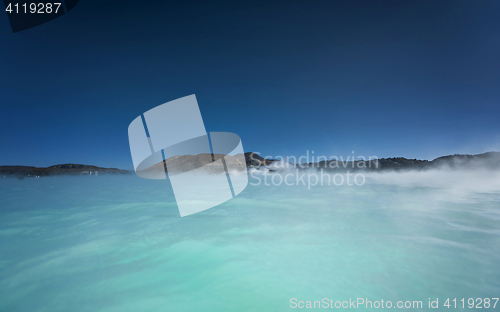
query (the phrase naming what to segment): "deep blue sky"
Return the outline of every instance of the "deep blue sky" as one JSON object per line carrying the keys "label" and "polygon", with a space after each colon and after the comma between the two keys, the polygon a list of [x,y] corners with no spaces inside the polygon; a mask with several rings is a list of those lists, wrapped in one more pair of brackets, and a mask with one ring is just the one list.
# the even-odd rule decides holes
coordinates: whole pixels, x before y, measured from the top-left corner
{"label": "deep blue sky", "polygon": [[314,150],[316,155],[349,156],[354,149],[356,155],[398,156],[425,159],[456,153],[479,153],[500,148],[500,1],[268,1],[188,2],[82,0],[72,11],[46,24],[14,34],[10,30],[6,13],[0,15],[0,165],[28,165],[45,166],[69,162],[132,169],[126,127],[136,116],[162,103],[196,93],[207,131],[233,131],[241,136],[245,151],[258,151],[263,155],[304,155],[307,150]]}

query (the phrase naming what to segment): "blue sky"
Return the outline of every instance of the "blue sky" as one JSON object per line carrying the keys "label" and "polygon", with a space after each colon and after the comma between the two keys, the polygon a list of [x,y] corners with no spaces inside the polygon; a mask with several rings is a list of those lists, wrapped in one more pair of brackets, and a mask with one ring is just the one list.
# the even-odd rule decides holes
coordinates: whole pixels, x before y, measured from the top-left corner
{"label": "blue sky", "polygon": [[128,124],[141,113],[165,102],[196,93],[207,131],[229,131],[240,135],[245,151],[258,151],[263,156],[294,155],[298,157],[314,149],[315,155],[338,156],[359,155],[384,157],[401,156],[410,158],[431,159],[445,154],[482,152],[500,149],[500,1],[293,1],[209,2],[109,1],[82,0],[72,11],[48,23],[13,35],[6,14],[0,14],[0,141],[0,165],[25,165],[46,166],[62,163],[78,163],[132,169],[127,134]]}

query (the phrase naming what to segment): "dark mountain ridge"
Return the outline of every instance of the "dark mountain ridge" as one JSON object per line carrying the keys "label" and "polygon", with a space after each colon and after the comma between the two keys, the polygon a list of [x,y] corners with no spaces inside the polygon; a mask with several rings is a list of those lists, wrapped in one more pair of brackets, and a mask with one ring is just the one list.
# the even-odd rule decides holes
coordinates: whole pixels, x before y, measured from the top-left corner
{"label": "dark mountain ridge", "polygon": [[[458,154],[439,157],[430,161],[426,160],[410,159],[399,157],[352,161],[347,159],[321,161],[316,163],[298,164],[287,164],[298,169],[322,169],[326,171],[398,171],[439,169],[443,168],[472,170],[477,169],[500,170],[500,152],[488,152],[483,154],[471,155],[464,155]],[[0,166],[0,177],[39,177],[65,175],[87,175],[120,174],[132,173],[134,171],[123,170],[115,168],[105,168],[91,165],[75,164],[60,164],[47,167],[21,166]],[[205,166],[208,173],[218,174],[224,172],[224,168],[214,161],[225,155],[198,154],[200,155],[189,155],[177,156],[167,159],[166,163],[180,172],[188,171]],[[243,155],[247,169],[253,168],[257,169],[273,165],[271,171],[279,170],[279,160],[264,158],[253,152],[248,152]],[[233,156],[225,156],[225,162],[240,164],[242,159],[241,154]],[[163,162],[146,169],[163,170]]]}
{"label": "dark mountain ridge", "polygon": [[117,169],[118,168],[105,168],[91,165],[75,164],[60,164],[47,167],[21,166],[0,166],[0,177],[39,177],[63,175],[89,175],[112,174],[123,174],[130,173],[130,171]]}
{"label": "dark mountain ridge", "polygon": [[[293,165],[298,168],[314,168],[335,171],[344,171],[348,170],[353,171],[363,170],[368,171],[385,171],[390,170],[395,171],[441,169],[443,168],[450,169],[463,169],[467,170],[480,169],[500,170],[500,152],[488,152],[483,154],[471,155],[466,154],[464,155],[458,154],[439,157],[431,161],[427,160],[409,159],[402,157],[383,158],[367,160],[358,160],[354,161],[347,159],[321,161],[317,163],[299,164]],[[277,160],[270,160],[273,162]]]}

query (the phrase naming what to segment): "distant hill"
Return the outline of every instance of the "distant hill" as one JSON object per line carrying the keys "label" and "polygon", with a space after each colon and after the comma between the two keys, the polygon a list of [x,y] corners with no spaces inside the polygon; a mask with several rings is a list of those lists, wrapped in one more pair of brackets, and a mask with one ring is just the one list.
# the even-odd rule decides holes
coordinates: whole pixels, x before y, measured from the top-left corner
{"label": "distant hill", "polygon": [[131,173],[126,170],[122,170],[114,168],[105,168],[91,165],[73,164],[60,164],[47,167],[19,166],[0,166],[0,177],[17,177],[21,178],[28,177],[39,177],[63,175],[86,175],[119,174]]}
{"label": "distant hill", "polygon": [[[470,170],[477,169],[500,170],[500,152],[488,152],[483,154],[471,155],[451,155],[439,157],[431,161],[405,158],[401,157],[385,158],[370,161],[330,160],[304,164],[287,164],[298,169],[322,169],[326,171],[391,171],[424,170],[445,168],[454,169],[465,169]],[[224,157],[226,164],[233,168],[238,167],[243,169],[243,156],[247,169],[271,166],[271,171],[279,170],[276,159],[266,159],[253,152],[248,152],[243,155],[228,156],[220,154],[211,154],[207,153],[195,155],[186,155],[172,157],[166,160],[167,168],[171,168],[169,174],[176,174],[189,171],[197,168],[204,167],[204,171],[210,174],[219,174],[225,172],[223,165],[219,162],[213,161]],[[91,165],[73,164],[61,164],[48,167],[16,166],[0,166],[0,177],[39,177],[63,175],[91,175],[114,174],[126,174],[132,172],[113,168],[105,168]],[[143,170],[146,174],[153,172],[163,173],[166,165],[162,162]]]}
{"label": "distant hill", "polygon": [[348,170],[355,171],[359,170],[378,171],[382,171],[391,170],[395,171],[408,170],[423,170],[447,168],[450,169],[464,169],[468,170],[477,169],[481,169],[500,170],[500,152],[488,152],[483,154],[471,155],[451,155],[439,157],[431,161],[426,160],[410,159],[401,157],[387,158],[382,158],[377,160],[355,161],[344,161],[346,162],[332,160],[324,161],[317,163],[311,163],[303,165],[304,168],[317,168],[338,171]]}
{"label": "distant hill", "polygon": [[[482,168],[494,170],[500,170],[500,152],[489,152],[484,154],[474,155],[455,155],[443,156],[430,161],[426,160],[410,159],[399,157],[361,161],[341,160],[331,160],[305,164],[294,164],[288,163],[288,167],[294,167],[298,169],[310,169],[312,168],[323,169],[327,171],[358,171],[362,170],[369,171],[384,171],[425,170],[437,168],[464,169],[477,169]],[[222,165],[212,161],[218,159],[224,156],[219,154],[213,155],[207,153],[203,154],[176,156],[166,160],[167,168],[171,168],[169,174],[175,174],[192,170],[200,167],[204,167],[206,173],[215,174],[223,173],[224,169]],[[248,152],[244,154],[245,162],[247,169],[253,168],[257,169],[265,167],[271,171],[280,171],[279,161],[275,159],[266,159],[253,152]],[[241,164],[242,160],[241,154],[233,156],[225,156],[226,163],[237,165]],[[146,169],[153,171],[158,170],[163,174],[165,166],[163,162]]]}
{"label": "distant hill", "polygon": [[203,167],[203,172],[210,174],[218,174],[225,173],[223,162],[215,162],[223,157],[226,164],[229,168],[240,168],[245,169],[245,159],[241,153],[234,156],[219,154],[202,153],[197,155],[185,155],[172,157],[165,160],[165,162],[158,163],[138,173],[139,176],[152,178],[158,175],[160,176],[164,175],[165,169],[165,164],[169,174],[172,175],[190,171],[195,169]]}

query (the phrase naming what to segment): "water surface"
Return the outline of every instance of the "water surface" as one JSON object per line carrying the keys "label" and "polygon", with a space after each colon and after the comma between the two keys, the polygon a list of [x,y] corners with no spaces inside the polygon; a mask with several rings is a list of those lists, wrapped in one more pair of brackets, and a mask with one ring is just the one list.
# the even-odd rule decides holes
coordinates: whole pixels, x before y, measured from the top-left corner
{"label": "water surface", "polygon": [[466,175],[452,176],[445,172],[436,176],[401,174],[369,176],[364,186],[316,186],[309,189],[305,186],[249,186],[238,197],[219,206],[188,217],[180,218],[170,186],[164,181],[145,180],[132,176],[68,177],[17,180],[0,178],[0,311],[290,311],[290,299],[307,300],[365,298],[372,300],[420,300],[427,304],[429,298],[500,297],[500,190],[495,183],[480,183],[481,175],[470,178]]}

